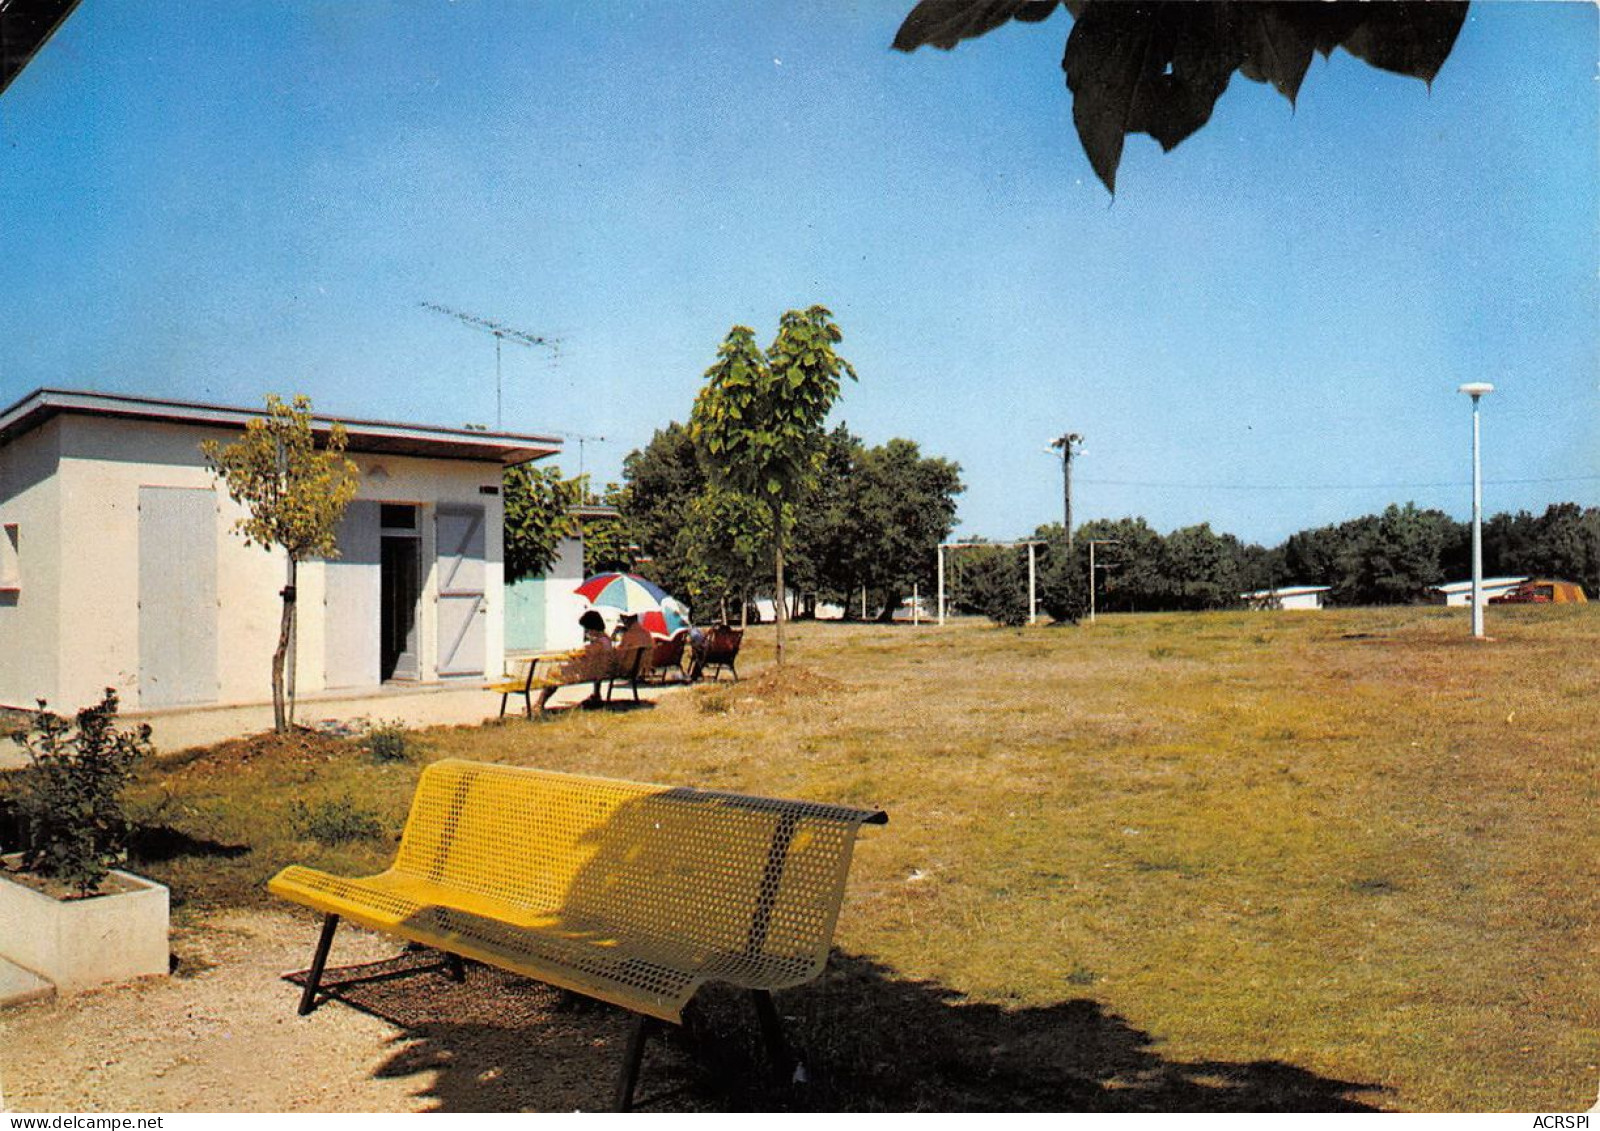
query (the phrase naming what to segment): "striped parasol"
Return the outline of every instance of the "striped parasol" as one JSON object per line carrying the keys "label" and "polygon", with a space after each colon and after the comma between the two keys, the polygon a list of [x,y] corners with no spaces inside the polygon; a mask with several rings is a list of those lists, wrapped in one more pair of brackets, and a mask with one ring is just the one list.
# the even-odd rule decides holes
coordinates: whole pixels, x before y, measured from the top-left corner
{"label": "striped parasol", "polygon": [[633,574],[608,571],[588,578],[574,591],[592,605],[607,607],[638,616],[642,625],[653,634],[668,637],[689,626],[679,610],[683,607],[653,582]]}

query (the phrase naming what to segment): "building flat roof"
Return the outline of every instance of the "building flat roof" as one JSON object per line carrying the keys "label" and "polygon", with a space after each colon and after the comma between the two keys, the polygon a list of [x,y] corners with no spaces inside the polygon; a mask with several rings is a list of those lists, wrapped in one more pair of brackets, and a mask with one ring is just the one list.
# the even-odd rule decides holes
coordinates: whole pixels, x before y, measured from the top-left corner
{"label": "building flat roof", "polygon": [[1252,591],[1241,595],[1244,599],[1262,599],[1270,597],[1305,595],[1330,591],[1331,587],[1323,585],[1303,585],[1299,586],[1286,586],[1273,589]]}
{"label": "building flat roof", "polygon": [[[1511,588],[1529,579],[1525,576],[1514,577],[1504,577],[1484,578],[1481,583],[1483,588]],[[1449,582],[1432,587],[1433,591],[1449,594],[1469,592],[1472,586],[1472,580],[1468,580]]]}
{"label": "building flat roof", "polygon": [[[555,455],[562,450],[561,438],[546,435],[497,432],[317,415],[312,425],[317,432],[325,433],[336,423],[345,427],[349,452],[471,460],[511,466]],[[266,417],[266,410],[113,394],[41,388],[0,412],[0,446],[64,413],[211,427],[243,429],[250,420]]]}

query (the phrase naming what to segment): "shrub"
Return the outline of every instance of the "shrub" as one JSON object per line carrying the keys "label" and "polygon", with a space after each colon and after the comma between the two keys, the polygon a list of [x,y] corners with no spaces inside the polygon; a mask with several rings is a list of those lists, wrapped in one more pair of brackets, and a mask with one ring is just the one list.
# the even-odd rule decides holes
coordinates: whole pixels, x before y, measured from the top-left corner
{"label": "shrub", "polygon": [[962,566],[961,579],[964,586],[963,604],[987,616],[998,625],[1017,626],[1027,623],[1029,617],[1028,586],[1026,559],[1013,549],[984,547],[970,553],[970,560]]}
{"label": "shrub", "polygon": [[1075,624],[1087,613],[1088,597],[1086,581],[1087,555],[1080,545],[1069,552],[1063,539],[1055,538],[1047,545],[1040,564],[1038,581],[1040,607],[1054,622]]}
{"label": "shrub", "polygon": [[114,726],[119,704],[114,689],[107,688],[100,704],[80,711],[73,722],[48,711],[42,700],[27,727],[12,734],[13,740],[25,748],[30,758],[15,803],[23,834],[22,868],[67,885],[80,895],[93,894],[112,867],[123,860],[132,826],[123,807],[122,793],[140,760],[151,753],[148,724],[127,732]]}
{"label": "shrub", "polygon": [[290,825],[296,835],[304,839],[311,839],[329,847],[364,839],[376,839],[383,835],[383,826],[375,813],[358,807],[349,794],[338,799],[325,801],[310,805],[300,800],[291,801],[288,814]]}
{"label": "shrub", "polygon": [[412,745],[406,728],[403,722],[396,720],[375,722],[369,729],[362,741],[374,760],[381,763],[406,761],[412,753]]}

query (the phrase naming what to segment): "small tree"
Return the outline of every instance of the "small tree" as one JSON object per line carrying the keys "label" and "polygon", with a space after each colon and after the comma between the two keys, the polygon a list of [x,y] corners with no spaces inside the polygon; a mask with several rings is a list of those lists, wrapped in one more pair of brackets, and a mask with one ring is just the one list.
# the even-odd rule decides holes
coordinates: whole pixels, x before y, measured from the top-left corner
{"label": "small tree", "polygon": [[279,639],[271,662],[275,730],[286,734],[293,722],[293,678],[285,691],[285,661],[296,633],[296,591],[298,562],[312,557],[337,557],[336,526],[357,490],[360,470],[342,454],[346,445],[345,429],[337,423],[330,428],[323,450],[316,450],[310,398],[298,394],[290,405],[269,394],[266,415],[249,421],[244,436],[226,445],[209,439],[201,444],[206,459],[223,480],[231,497],[250,512],[235,523],[235,531],[250,545],[284,549],[287,561]]}
{"label": "small tree", "polygon": [[818,305],[803,312],[790,310],[781,317],[778,337],[764,355],[756,348],[752,329],[735,325],[719,349],[716,363],[706,372],[707,382],[696,399],[691,419],[691,434],[705,455],[712,482],[760,501],[770,513],[775,583],[776,657],[780,666],[784,660],[786,609],[784,571],[785,542],[792,522],[792,504],[813,481],[821,451],[824,420],[840,392],[842,375],[855,379],[854,369],[833,350],[843,338],[828,309]]}

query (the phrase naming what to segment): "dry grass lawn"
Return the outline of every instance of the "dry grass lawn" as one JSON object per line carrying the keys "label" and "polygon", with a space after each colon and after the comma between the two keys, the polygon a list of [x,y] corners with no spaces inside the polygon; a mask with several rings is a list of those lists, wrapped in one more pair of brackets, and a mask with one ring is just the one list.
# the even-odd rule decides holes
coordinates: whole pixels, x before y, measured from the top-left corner
{"label": "dry grass lawn", "polygon": [[[191,922],[213,907],[264,902],[263,881],[291,859],[367,873],[387,862],[420,761],[453,755],[619,777],[884,806],[892,822],[861,837],[830,975],[780,999],[819,1076],[812,1089],[765,1091],[756,1074],[735,1072],[710,1082],[684,1057],[682,1105],[943,1108],[1570,1110],[1589,1107],[1600,1076],[1600,606],[1492,610],[1488,644],[1469,640],[1464,610],[1429,609],[1111,617],[1081,628],[796,626],[789,677],[773,679],[768,636],[753,630],[740,685],[702,686],[645,709],[571,712],[544,722],[427,731],[415,761],[377,766],[355,745],[324,739],[239,743],[167,758],[141,782],[139,808],[168,831],[146,841],[144,869],[171,881]],[[371,811],[386,836],[330,849],[289,831],[293,800]]]}

